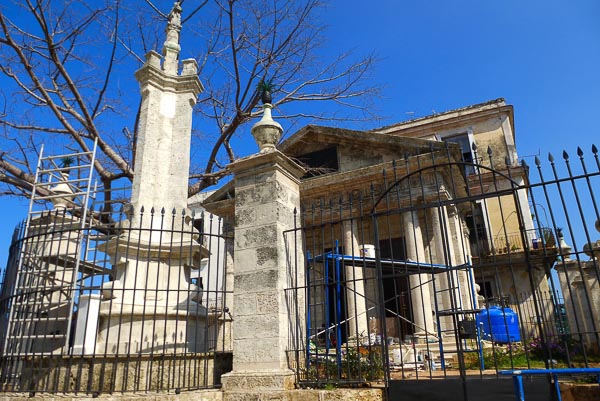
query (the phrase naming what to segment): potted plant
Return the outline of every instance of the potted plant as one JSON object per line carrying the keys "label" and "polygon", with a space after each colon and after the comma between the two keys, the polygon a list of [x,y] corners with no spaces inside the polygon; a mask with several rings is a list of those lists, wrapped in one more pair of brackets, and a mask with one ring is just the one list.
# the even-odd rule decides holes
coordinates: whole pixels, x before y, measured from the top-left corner
{"label": "potted plant", "polygon": [[66,156],[61,159],[60,164],[61,169],[61,173],[69,174],[71,166],[75,163],[75,159],[74,158],[70,156]]}
{"label": "potted plant", "polygon": [[261,79],[257,86],[257,89],[260,95],[263,104],[272,104],[272,94],[275,90],[275,86],[272,79]]}

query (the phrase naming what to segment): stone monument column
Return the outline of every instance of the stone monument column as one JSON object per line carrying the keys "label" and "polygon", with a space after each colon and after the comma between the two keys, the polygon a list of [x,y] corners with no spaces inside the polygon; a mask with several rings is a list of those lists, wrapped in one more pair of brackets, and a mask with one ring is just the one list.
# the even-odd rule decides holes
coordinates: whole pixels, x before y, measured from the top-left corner
{"label": "stone monument column", "polygon": [[[415,330],[415,335],[437,335],[434,329],[429,282],[429,276],[426,274],[411,274],[409,280],[413,317],[413,322]],[[425,263],[425,255],[421,230],[417,213],[413,211],[402,213],[406,244],[407,260],[421,263]]]}
{"label": "stone monument column", "polygon": [[190,279],[189,269],[209,252],[197,242],[198,234],[189,224],[189,213],[184,212],[187,207],[192,113],[197,97],[203,89],[197,75],[197,63],[194,59],[183,60],[181,74],[179,70],[179,32],[181,28],[181,7],[176,3],[169,16],[162,56],[153,50],[147,54],[145,64],[135,74],[140,86],[142,98],[138,129],[131,203],[129,221],[122,222],[122,234],[99,247],[110,257],[113,268],[112,281],[103,284],[98,338],[96,352],[109,353],[206,352],[203,324],[208,315],[206,309],[202,304],[201,295]]}
{"label": "stone monument column", "polygon": [[359,244],[356,238],[358,228],[355,220],[346,220],[342,222],[345,254],[351,256],[357,256],[357,263],[346,262],[345,270],[346,286],[347,317],[352,319],[348,321],[349,333],[350,337],[368,336],[368,322],[365,293],[365,285],[362,266],[359,260],[360,254]]}
{"label": "stone monument column", "polygon": [[[176,2],[167,29],[167,37],[163,49],[163,59],[157,52],[151,51],[146,55],[146,63],[135,74],[140,86],[142,101],[139,122],[132,193],[133,217],[132,226],[139,225],[139,212],[142,206],[148,212],[154,207],[157,212],[163,208],[169,213],[174,209],[179,213],[187,207],[192,117],[192,112],[198,96],[203,91],[203,87],[197,75],[197,62],[193,59],[182,60],[183,68],[179,75],[178,68],[180,17],[181,8]],[[142,225],[150,224],[149,219],[145,219]],[[156,219],[154,225],[158,224]]]}
{"label": "stone monument column", "polygon": [[304,174],[304,170],[273,147],[282,133],[281,127],[270,118],[270,104],[266,104],[262,120],[252,128],[253,134],[259,143],[261,153],[234,162],[227,167],[234,173],[235,191],[235,253],[233,328],[233,371],[222,377],[225,400],[239,400],[243,393],[269,393],[272,399],[277,399],[271,393],[295,388],[295,377],[288,365],[287,349],[295,339],[296,328],[301,328],[300,339],[305,336],[305,323],[304,301],[300,290],[297,294],[285,293],[286,288],[304,285],[304,265],[301,241],[297,245],[293,232],[285,232],[294,228],[295,211],[300,208],[299,178]]}

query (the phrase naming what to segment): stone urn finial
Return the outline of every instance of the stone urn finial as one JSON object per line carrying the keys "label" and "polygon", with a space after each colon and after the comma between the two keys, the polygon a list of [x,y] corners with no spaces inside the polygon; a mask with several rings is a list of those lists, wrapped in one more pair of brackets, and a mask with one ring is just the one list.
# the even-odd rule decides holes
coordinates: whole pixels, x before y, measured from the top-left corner
{"label": "stone urn finial", "polygon": [[252,127],[251,132],[259,147],[261,154],[271,152],[275,150],[275,147],[281,137],[283,130],[280,124],[273,120],[272,117],[271,111],[273,107],[271,103],[263,103],[263,115],[260,121],[258,122]]}
{"label": "stone urn finial", "polygon": [[570,258],[571,250],[572,252],[572,247],[566,243],[562,229],[563,228],[557,228],[558,246],[559,249],[564,261],[572,260]]}
{"label": "stone urn finial", "polygon": [[68,182],[69,180],[71,166],[76,162],[72,157],[66,157],[61,160],[61,169],[59,172],[60,178],[58,183],[49,189],[57,195],[62,195],[51,199],[53,205],[55,210],[58,209],[62,210],[66,209],[75,197],[73,194],[73,190]]}

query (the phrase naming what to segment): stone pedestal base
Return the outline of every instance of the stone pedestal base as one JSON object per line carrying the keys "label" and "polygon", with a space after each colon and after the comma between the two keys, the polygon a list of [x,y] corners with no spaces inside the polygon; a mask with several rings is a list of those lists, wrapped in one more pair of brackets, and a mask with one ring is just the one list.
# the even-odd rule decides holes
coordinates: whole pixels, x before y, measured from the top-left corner
{"label": "stone pedestal base", "polygon": [[203,316],[186,315],[182,312],[180,316],[166,316],[158,314],[136,315],[129,315],[125,314],[112,317],[101,316],[96,347],[96,352],[100,354],[119,354],[124,355],[142,353],[196,353],[208,351],[207,326],[208,322],[207,315]]}
{"label": "stone pedestal base", "polygon": [[224,400],[236,401],[243,400],[254,400],[263,399],[268,395],[269,399],[282,399],[275,396],[295,388],[295,374],[290,370],[274,370],[272,371],[248,372],[231,372],[224,375],[221,378],[224,394]]}

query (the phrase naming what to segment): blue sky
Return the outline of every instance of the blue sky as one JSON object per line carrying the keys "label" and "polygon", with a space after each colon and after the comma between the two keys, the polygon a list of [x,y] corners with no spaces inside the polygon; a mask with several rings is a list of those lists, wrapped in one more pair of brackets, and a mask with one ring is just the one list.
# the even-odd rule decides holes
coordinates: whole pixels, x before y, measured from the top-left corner
{"label": "blue sky", "polygon": [[[381,120],[358,124],[354,128],[371,128],[502,97],[515,107],[515,127],[518,153],[532,164],[531,155],[540,154],[544,160],[550,150],[558,155],[564,149],[574,154],[578,144],[588,153],[592,143],[599,145],[597,120],[600,115],[600,2],[595,0],[559,1],[451,1],[447,0],[421,1],[380,0],[371,2],[352,0],[334,0],[320,18],[328,26],[321,54],[335,54],[350,48],[358,54],[374,53],[381,59],[371,79],[385,86],[382,97],[374,101]],[[27,203],[22,200],[0,197],[0,266],[4,267],[12,228],[26,215]],[[256,149],[249,148],[239,153],[248,154]],[[119,79],[135,82],[133,76]]]}

